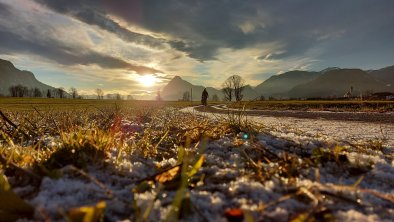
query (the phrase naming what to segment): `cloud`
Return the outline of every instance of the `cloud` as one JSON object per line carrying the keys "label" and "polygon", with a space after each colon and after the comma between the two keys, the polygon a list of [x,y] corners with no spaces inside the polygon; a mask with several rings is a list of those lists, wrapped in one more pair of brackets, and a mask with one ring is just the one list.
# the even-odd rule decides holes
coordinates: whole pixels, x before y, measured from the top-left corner
{"label": "cloud", "polygon": [[66,66],[73,65],[96,65],[106,69],[124,69],[137,72],[141,74],[146,73],[159,73],[162,71],[142,65],[130,63],[121,58],[114,57],[91,49],[91,45],[77,38],[73,40],[66,36],[64,32],[62,33],[55,27],[51,24],[43,24],[39,18],[34,18],[34,14],[31,14],[30,20],[16,16],[21,12],[8,5],[0,3],[0,11],[8,12],[0,14],[0,41],[1,43],[0,48],[3,53],[13,54],[14,53],[27,53],[40,56]]}
{"label": "cloud", "polygon": [[3,15],[10,15],[11,13],[11,7],[8,5],[1,2],[0,3],[0,14]]}
{"label": "cloud", "polygon": [[[116,34],[121,38],[127,41],[159,48],[163,48],[165,43],[175,49],[186,53],[187,55],[200,61],[215,60],[215,55],[218,49],[223,48],[241,48],[249,42],[252,44],[256,41],[250,41],[251,39],[245,38],[244,31],[237,26],[239,14],[250,14],[251,19],[256,11],[253,7],[249,6],[243,11],[242,7],[238,8],[231,3],[218,2],[214,1],[200,1],[199,3],[176,1],[169,1],[163,4],[163,1],[104,1],[100,3],[91,0],[79,1],[67,1],[35,0],[58,12],[72,16],[88,24],[97,26],[103,29]],[[163,33],[170,37],[166,39],[160,38],[156,38],[131,31],[121,26],[116,22],[110,18],[110,15],[123,19],[129,23],[150,30],[155,33]],[[253,26],[253,31],[256,31],[257,27]],[[255,35],[252,39],[258,39]],[[242,9],[241,13],[237,10]]]}
{"label": "cloud", "polygon": [[[116,34],[124,40],[159,48],[167,44],[174,49],[183,52],[188,56],[202,62],[210,60],[218,60],[218,51],[223,48],[240,49],[250,47],[264,43],[281,42],[285,53],[275,54],[276,59],[284,59],[301,55],[315,47],[319,47],[322,41],[333,41],[337,38],[345,38],[349,44],[353,44],[348,34],[357,31],[367,30],[382,24],[382,18],[371,18],[365,15],[393,14],[389,11],[394,5],[392,1],[384,0],[377,4],[370,1],[341,1],[337,0],[324,2],[298,1],[287,0],[283,1],[238,1],[212,0],[190,1],[169,0],[165,2],[158,0],[139,1],[105,0],[97,2],[92,0],[71,1],[35,0],[59,12],[70,15],[88,24],[94,25]],[[119,18],[125,21],[130,25],[142,28],[156,34],[163,34],[164,38],[157,38],[139,33],[133,32],[111,19],[112,17]],[[392,16],[384,21],[386,27],[393,24]],[[367,38],[374,39],[372,35]]]}
{"label": "cloud", "polygon": [[0,31],[0,41],[2,44],[0,48],[3,51],[7,51],[11,53],[18,52],[25,52],[40,56],[57,62],[64,65],[90,65],[94,64],[103,68],[114,69],[126,69],[134,71],[138,73],[152,73],[161,72],[161,71],[151,68],[143,66],[131,64],[121,59],[105,55],[86,49],[81,52],[81,50],[64,45],[62,43],[52,39],[48,39],[40,42],[31,41],[13,33]]}
{"label": "cloud", "polygon": [[[121,77],[134,73],[163,72],[163,84],[173,75],[187,76],[188,80],[198,84],[211,85],[220,84],[227,74],[240,73],[250,83],[255,84],[275,73],[295,69],[305,69],[320,70],[330,66],[379,68],[391,64],[394,59],[394,28],[393,0],[382,0],[378,3],[367,0],[338,0],[326,1],[294,0],[272,1],[246,0],[165,0],[81,0],[77,1],[63,0],[0,0],[0,50],[9,53],[15,52],[39,55],[60,64],[76,67],[81,76],[87,74],[108,77],[108,81],[119,72]],[[25,11],[14,11],[22,7]],[[130,86],[122,85],[125,89]]]}
{"label": "cloud", "polygon": [[64,1],[42,0],[35,0],[40,3],[41,3],[54,10],[60,13],[66,14],[78,19],[83,22],[90,25],[94,25],[104,30],[117,34],[121,38],[126,41],[148,46],[156,48],[165,48],[164,43],[164,39],[157,38],[147,35],[134,32],[122,26],[117,22],[110,18],[103,9],[103,4],[99,2],[87,0],[83,1]]}

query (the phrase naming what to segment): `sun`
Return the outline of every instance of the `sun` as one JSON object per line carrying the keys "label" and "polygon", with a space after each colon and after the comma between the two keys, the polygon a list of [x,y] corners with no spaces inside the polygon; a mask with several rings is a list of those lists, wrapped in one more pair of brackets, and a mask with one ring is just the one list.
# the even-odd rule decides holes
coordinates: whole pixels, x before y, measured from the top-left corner
{"label": "sun", "polygon": [[151,74],[146,74],[148,75],[143,75],[138,77],[137,80],[140,84],[146,87],[148,87],[152,86],[156,83],[157,79],[156,76],[155,76]]}

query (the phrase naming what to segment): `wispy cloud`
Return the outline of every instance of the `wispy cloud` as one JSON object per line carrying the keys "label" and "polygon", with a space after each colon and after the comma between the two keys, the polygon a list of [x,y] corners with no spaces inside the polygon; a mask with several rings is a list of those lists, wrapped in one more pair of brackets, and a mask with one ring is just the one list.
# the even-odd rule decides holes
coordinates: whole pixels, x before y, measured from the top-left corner
{"label": "wispy cloud", "polygon": [[219,86],[229,74],[242,74],[249,84],[255,85],[273,74],[295,69],[309,69],[320,70],[330,66],[374,68],[392,64],[394,60],[394,28],[393,0],[381,0],[377,3],[368,0],[298,1],[286,0],[282,1],[204,0],[199,1],[159,0],[140,1],[106,0],[101,1],[91,0],[72,1],[62,0],[0,0],[0,54],[24,59],[18,61],[34,60],[47,64],[50,68],[35,67],[39,71],[43,71],[42,76],[49,75],[49,69],[75,80],[67,82],[58,75],[61,83],[81,82],[81,87],[94,89],[100,83],[109,90],[122,89],[142,90],[133,80],[133,76],[146,73],[152,74],[156,73],[162,80],[156,87],[163,86],[173,75],[181,75],[198,84]]}

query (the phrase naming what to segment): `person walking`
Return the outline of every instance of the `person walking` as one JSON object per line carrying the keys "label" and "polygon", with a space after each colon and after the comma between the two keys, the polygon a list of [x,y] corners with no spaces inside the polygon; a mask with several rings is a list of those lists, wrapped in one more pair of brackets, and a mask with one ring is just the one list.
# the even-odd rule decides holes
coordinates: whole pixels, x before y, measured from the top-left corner
{"label": "person walking", "polygon": [[202,93],[201,101],[202,105],[207,106],[207,102],[208,96],[209,96],[207,91],[205,87]]}

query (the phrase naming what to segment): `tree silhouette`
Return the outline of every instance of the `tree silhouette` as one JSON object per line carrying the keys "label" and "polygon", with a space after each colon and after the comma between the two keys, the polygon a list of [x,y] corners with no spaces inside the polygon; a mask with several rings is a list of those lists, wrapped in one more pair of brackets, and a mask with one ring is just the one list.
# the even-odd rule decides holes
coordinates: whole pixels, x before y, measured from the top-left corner
{"label": "tree silhouette", "polygon": [[104,97],[104,93],[102,89],[97,88],[96,90],[97,98],[99,99],[103,99]]}
{"label": "tree silhouette", "polygon": [[245,82],[243,78],[238,75],[235,75],[231,76],[227,79],[225,81],[222,85],[222,90],[224,94],[225,98],[223,98],[227,101],[232,101],[233,95],[233,91],[234,93],[234,97],[236,101],[241,101],[243,97],[242,91],[244,90],[244,86]]}
{"label": "tree silhouette", "polygon": [[65,96],[65,91],[63,87],[61,87],[57,89],[57,93],[59,96],[59,98],[64,98]]}
{"label": "tree silhouette", "polygon": [[69,89],[69,92],[74,100],[75,99],[78,97],[78,92],[76,88],[72,87]]}
{"label": "tree silhouette", "polygon": [[34,95],[32,96],[37,97],[42,97],[42,93],[40,89],[36,87],[35,86],[33,93]]}

